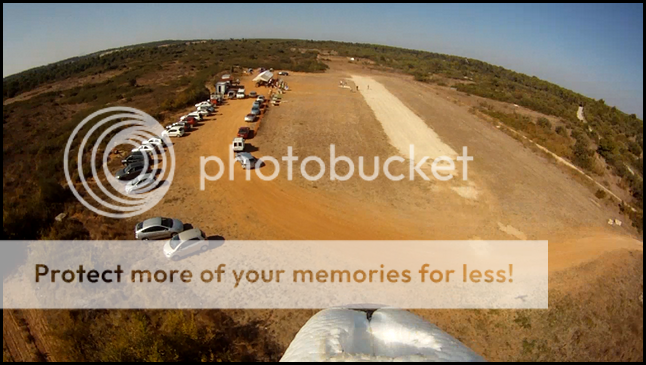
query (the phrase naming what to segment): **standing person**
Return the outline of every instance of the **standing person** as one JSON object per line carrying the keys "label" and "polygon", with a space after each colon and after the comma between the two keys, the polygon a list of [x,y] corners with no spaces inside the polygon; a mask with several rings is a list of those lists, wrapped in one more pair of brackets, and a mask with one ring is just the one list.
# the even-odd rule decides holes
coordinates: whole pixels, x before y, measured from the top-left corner
{"label": "standing person", "polygon": [[356,88],[358,92],[359,90],[359,86],[357,84]]}
{"label": "standing person", "polygon": [[367,85],[367,90],[369,90],[369,85]]}

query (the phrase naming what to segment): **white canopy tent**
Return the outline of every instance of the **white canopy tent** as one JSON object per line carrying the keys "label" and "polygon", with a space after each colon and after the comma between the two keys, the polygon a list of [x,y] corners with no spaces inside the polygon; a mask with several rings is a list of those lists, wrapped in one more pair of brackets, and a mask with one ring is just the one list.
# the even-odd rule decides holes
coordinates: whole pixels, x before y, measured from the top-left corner
{"label": "white canopy tent", "polygon": [[260,81],[269,82],[273,77],[273,72],[269,71],[265,71],[261,73],[252,80],[255,82],[262,82]]}

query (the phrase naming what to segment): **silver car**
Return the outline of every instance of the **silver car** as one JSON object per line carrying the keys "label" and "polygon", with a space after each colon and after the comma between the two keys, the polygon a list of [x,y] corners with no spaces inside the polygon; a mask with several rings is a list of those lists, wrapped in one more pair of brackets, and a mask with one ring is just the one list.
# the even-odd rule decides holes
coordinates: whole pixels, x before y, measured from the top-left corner
{"label": "silver car", "polygon": [[244,169],[251,169],[255,168],[258,161],[254,156],[247,152],[239,152],[235,153],[235,159],[241,164]]}
{"label": "silver car", "polygon": [[180,220],[162,217],[157,217],[155,218],[151,218],[137,224],[135,228],[135,238],[143,240],[156,239],[161,239],[175,236],[183,231],[184,225]]}
{"label": "silver car", "polygon": [[183,257],[185,257],[198,252],[204,252],[208,250],[209,246],[209,241],[207,241],[204,232],[197,228],[195,228],[183,232],[175,236],[170,240],[166,242],[163,248],[164,255],[169,259],[176,261]]}
{"label": "silver car", "polygon": [[245,116],[245,122],[254,122],[256,118],[256,115],[250,113]]}

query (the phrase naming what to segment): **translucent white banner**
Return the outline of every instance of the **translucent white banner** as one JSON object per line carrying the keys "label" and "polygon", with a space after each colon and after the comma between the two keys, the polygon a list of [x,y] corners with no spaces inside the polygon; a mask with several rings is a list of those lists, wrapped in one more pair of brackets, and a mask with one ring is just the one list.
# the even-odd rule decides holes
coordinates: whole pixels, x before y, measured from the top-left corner
{"label": "translucent white banner", "polygon": [[385,306],[408,309],[491,308],[544,309],[548,307],[548,241],[222,241],[183,243],[176,248],[167,241],[1,241],[6,253],[0,258],[3,272],[3,309],[70,309],[74,308],[117,309],[328,308],[333,307],[375,308]]}

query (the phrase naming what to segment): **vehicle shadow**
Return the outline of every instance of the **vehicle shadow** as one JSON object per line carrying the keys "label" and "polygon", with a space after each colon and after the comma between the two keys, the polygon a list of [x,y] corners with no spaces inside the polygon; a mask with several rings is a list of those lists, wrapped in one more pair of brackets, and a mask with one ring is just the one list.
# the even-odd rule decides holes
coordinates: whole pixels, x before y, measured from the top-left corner
{"label": "vehicle shadow", "polygon": [[259,151],[259,148],[251,144],[245,143],[245,147],[244,152],[255,152]]}
{"label": "vehicle shadow", "polygon": [[180,261],[193,257],[210,252],[224,245],[226,241],[224,237],[217,235],[213,236],[210,236],[206,238],[209,243],[206,250],[204,251],[198,251],[193,253],[186,256],[181,257],[178,261]]}

